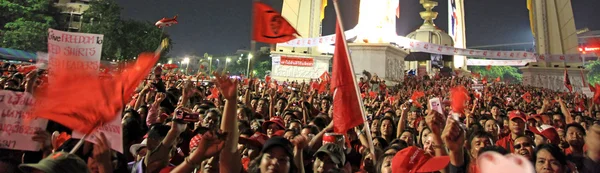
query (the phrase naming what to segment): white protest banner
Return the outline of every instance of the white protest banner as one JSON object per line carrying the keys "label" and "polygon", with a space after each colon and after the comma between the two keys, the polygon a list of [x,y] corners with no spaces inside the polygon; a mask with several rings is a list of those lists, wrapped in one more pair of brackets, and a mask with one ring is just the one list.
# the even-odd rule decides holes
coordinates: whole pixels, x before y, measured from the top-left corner
{"label": "white protest banner", "polygon": [[[111,149],[112,149],[121,153],[123,153],[123,137],[121,119],[120,117],[121,113],[119,113],[113,121],[106,123],[102,126],[97,128],[94,132],[90,134],[86,137],[86,141],[93,143],[96,143],[96,138],[100,136],[99,132],[105,133],[104,134],[109,141]],[[76,131],[73,131],[72,136],[74,138],[80,139],[85,135],[81,133]]]}
{"label": "white protest banner", "polygon": [[31,140],[34,135],[35,131],[41,130],[45,130],[48,122],[48,120],[34,117],[30,114],[30,110],[35,103],[35,100],[31,94],[24,92],[17,92],[5,90],[0,90],[0,148],[16,150],[39,151],[41,146],[40,144]]}
{"label": "white protest banner", "polygon": [[489,66],[487,65],[494,66],[523,66],[528,63],[533,62],[535,62],[535,60],[527,59],[529,60],[491,60],[473,59],[467,59],[467,65],[470,66]]}
{"label": "white protest banner", "polygon": [[[99,71],[99,65],[101,56],[103,40],[103,35],[96,34],[78,33],[59,31],[60,30],[49,29],[48,48],[49,73],[53,73],[51,69],[64,68],[74,71],[78,71],[87,70],[95,72]],[[56,59],[60,56],[60,60]]]}

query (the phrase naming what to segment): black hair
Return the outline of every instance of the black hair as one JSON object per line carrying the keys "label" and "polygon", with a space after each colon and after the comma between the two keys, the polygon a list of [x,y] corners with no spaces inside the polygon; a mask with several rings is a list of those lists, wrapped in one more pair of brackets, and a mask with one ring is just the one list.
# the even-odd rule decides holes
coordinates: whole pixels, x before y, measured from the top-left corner
{"label": "black hair", "polygon": [[467,143],[468,148],[470,149],[471,147],[471,142],[476,138],[488,138],[492,143],[493,145],[493,137],[490,133],[483,131],[473,131],[469,136]]}
{"label": "black hair", "polygon": [[[392,157],[392,158],[394,157],[396,153],[387,153],[389,154],[384,154],[380,156],[377,160],[376,167],[376,172],[381,172],[381,168],[385,158],[388,157]],[[398,151],[400,151],[399,149]]]}
{"label": "black hair", "polygon": [[499,146],[491,145],[493,146],[487,146],[483,147],[480,149],[478,154],[481,155],[481,154],[489,151],[498,153],[502,155],[505,155],[510,153],[504,148]]}
{"label": "black hair", "polygon": [[316,117],[311,121],[318,127],[320,128],[318,129],[323,129],[327,126],[327,122],[326,122],[327,120],[325,118],[318,116]]}
{"label": "black hair", "polygon": [[549,144],[541,144],[536,147],[535,155],[534,153],[533,158],[534,162],[538,161],[537,160],[537,156],[540,151],[545,150],[549,152],[562,166],[567,165],[567,157],[557,145]]}
{"label": "black hair", "polygon": [[238,128],[241,132],[242,131],[246,129],[250,129],[250,122],[246,120],[238,120]]}
{"label": "black hair", "polygon": [[583,133],[583,136],[586,136],[586,132],[584,128],[580,124],[576,123],[571,123],[567,125],[566,126],[564,132],[566,134],[569,128],[573,127],[577,129]]}
{"label": "black hair", "polygon": [[[258,156],[252,160],[250,162],[248,166],[248,173],[260,173],[260,166],[262,158],[265,153],[263,152],[261,152],[259,156]],[[290,158],[290,163],[289,172],[287,173],[297,173],[298,171],[298,169],[294,163],[294,158]]]}
{"label": "black hair", "polygon": [[387,148],[389,145],[387,141],[381,137],[373,137],[373,141],[377,140],[377,142],[378,140],[380,144],[382,149],[385,148]]}
{"label": "black hair", "polygon": [[160,124],[152,124],[149,131],[148,132],[148,138],[158,140],[162,140],[167,134],[171,127],[166,125]]}
{"label": "black hair", "polygon": [[7,166],[5,171],[10,172],[19,173],[21,172],[19,168],[18,167],[20,163],[18,160],[12,159],[7,157],[3,157],[1,158],[0,159],[0,163],[5,163],[5,165],[9,165]]}
{"label": "black hair", "polygon": [[303,128],[307,128],[309,129],[311,134],[315,134],[315,135],[319,133],[319,128],[317,126],[313,125],[308,125]]}
{"label": "black hair", "polygon": [[[384,119],[385,120],[389,120],[391,122],[390,124],[392,128],[392,134],[389,134],[393,137],[391,138],[395,138],[397,137],[396,130],[395,122],[392,117],[386,116],[384,116],[384,117],[380,119],[379,127],[376,127],[380,129],[383,124]],[[381,135],[381,130],[379,130],[380,132]],[[413,136],[414,138],[414,135]]]}

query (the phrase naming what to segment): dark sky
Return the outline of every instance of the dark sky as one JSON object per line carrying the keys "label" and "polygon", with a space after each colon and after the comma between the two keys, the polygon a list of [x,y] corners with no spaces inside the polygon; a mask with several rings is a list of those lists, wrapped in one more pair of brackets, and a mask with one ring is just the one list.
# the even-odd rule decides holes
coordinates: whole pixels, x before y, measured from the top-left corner
{"label": "dark sky", "polygon": [[[123,9],[121,15],[125,18],[155,22],[163,17],[171,17],[178,14],[179,24],[166,29],[175,43],[174,48],[171,52],[171,56],[201,55],[207,52],[211,54],[221,54],[232,53],[239,49],[248,49],[250,42],[250,28],[251,6],[252,0],[117,0]],[[528,12],[526,6],[526,0],[465,0],[467,47],[474,46],[510,43],[529,42],[533,40],[529,27]],[[600,30],[600,23],[597,18],[598,14],[597,10],[600,5],[600,0],[573,0],[572,4],[576,22],[576,27],[580,29],[586,27],[592,30]],[[422,22],[418,13],[424,10],[417,0],[400,0],[400,17],[397,21],[397,31],[399,35],[406,35],[420,26]],[[359,0],[339,0],[341,11],[346,29],[354,28],[358,19]],[[334,33],[335,15],[332,1],[329,0],[323,26],[323,35]],[[440,13],[435,23],[440,28],[447,32],[447,0],[438,0],[439,4],[434,10]],[[280,11],[284,0],[261,0]]]}

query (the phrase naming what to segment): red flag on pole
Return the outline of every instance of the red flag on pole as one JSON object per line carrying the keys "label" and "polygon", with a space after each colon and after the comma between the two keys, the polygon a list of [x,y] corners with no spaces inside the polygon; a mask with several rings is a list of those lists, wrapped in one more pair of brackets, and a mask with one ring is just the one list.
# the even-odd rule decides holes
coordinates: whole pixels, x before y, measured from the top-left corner
{"label": "red flag on pole", "polygon": [[596,104],[600,104],[600,84],[596,84],[593,91],[594,92],[593,101]]}
{"label": "red flag on pole", "polygon": [[266,4],[259,2],[254,2],[253,35],[253,40],[260,42],[273,44],[286,42],[294,39],[297,37],[294,35],[299,35],[295,28],[291,26],[291,24],[270,6]]}
{"label": "red flag on pole", "polygon": [[567,70],[568,69],[565,69],[564,76],[564,84],[569,91],[570,92],[572,92],[573,89],[571,84]]}
{"label": "red flag on pole", "polygon": [[[75,75],[71,69],[63,68],[54,68],[52,74],[53,82],[48,88],[36,90],[36,104],[32,114],[42,118],[48,119],[59,123],[75,131],[81,132],[85,134],[89,133],[104,123],[112,121],[131,99],[135,89],[147,76],[157,61],[159,56],[151,53],[144,53],[138,56],[138,60],[134,63],[127,66],[119,73],[115,74],[110,78],[100,78],[95,75],[93,71],[79,71]],[[82,60],[69,59],[70,62],[78,61],[83,64]],[[67,57],[57,57],[57,59],[64,59]]]}
{"label": "red flag on pole", "polygon": [[334,132],[339,133],[346,133],[347,130],[359,125],[364,122],[360,105],[361,102],[357,94],[357,86],[355,82],[354,75],[349,57],[345,38],[341,29],[339,21],[336,24],[336,39],[333,60],[333,64],[331,82],[331,87],[334,91],[333,106],[334,107],[333,112]]}

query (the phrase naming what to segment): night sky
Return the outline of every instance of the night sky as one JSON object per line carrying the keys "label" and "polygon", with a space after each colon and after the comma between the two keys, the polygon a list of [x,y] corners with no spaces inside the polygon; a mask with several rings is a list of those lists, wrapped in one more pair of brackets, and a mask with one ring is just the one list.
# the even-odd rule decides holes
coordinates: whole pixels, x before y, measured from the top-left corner
{"label": "night sky", "polygon": [[[201,55],[207,52],[211,54],[223,54],[232,53],[239,49],[249,49],[250,39],[250,28],[251,6],[252,0],[117,0],[123,9],[121,14],[125,18],[154,22],[164,17],[172,17],[178,13],[179,24],[166,29],[175,44],[170,56]],[[529,26],[528,11],[526,7],[526,0],[465,0],[467,47],[498,44],[529,42],[533,41]],[[597,10],[600,5],[600,0],[573,0],[572,3],[577,29],[587,27],[593,30],[600,30],[600,24]],[[417,29],[422,23],[418,12],[424,11],[418,0],[400,0],[400,17],[397,21],[397,31],[399,35],[405,35]],[[354,27],[358,21],[359,0],[339,0],[341,10],[346,30]],[[329,4],[326,8],[326,16],[323,22],[323,35],[334,34],[335,24],[335,15],[333,3],[329,0]],[[434,21],[438,27],[447,32],[447,0],[438,0],[439,5],[433,10],[439,12],[438,18]],[[281,10],[283,0],[261,0],[277,10]]]}

